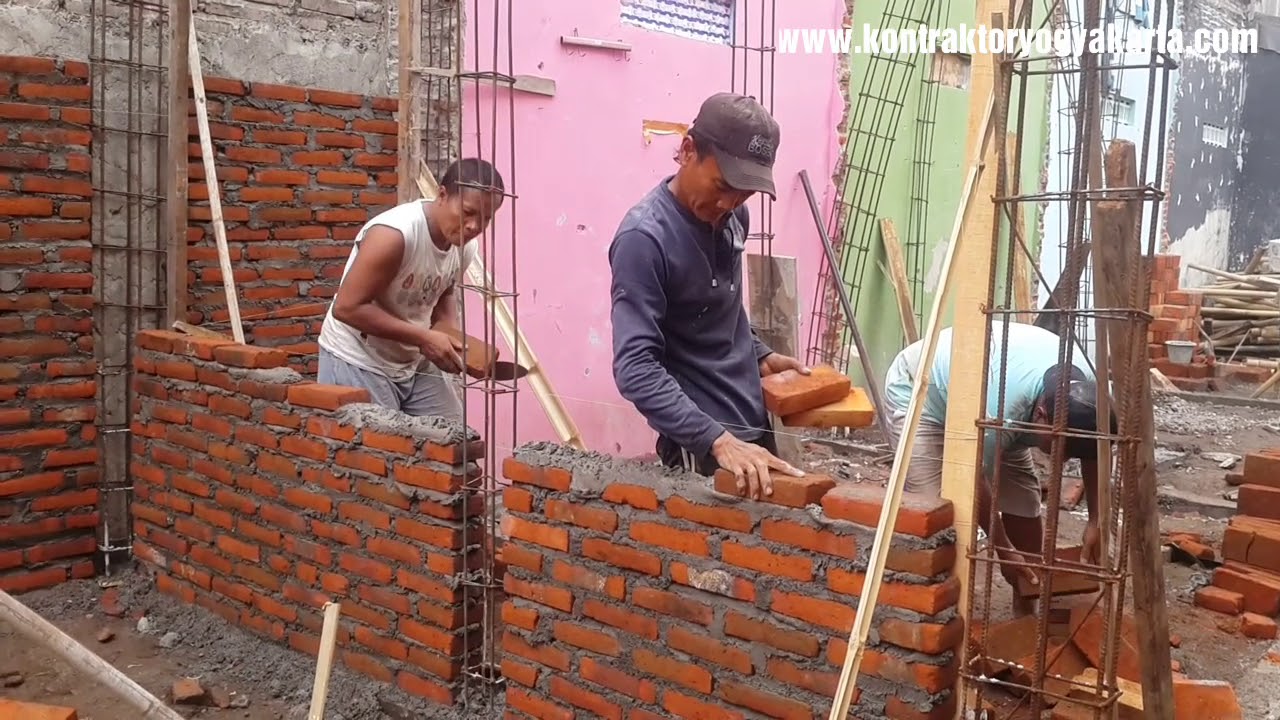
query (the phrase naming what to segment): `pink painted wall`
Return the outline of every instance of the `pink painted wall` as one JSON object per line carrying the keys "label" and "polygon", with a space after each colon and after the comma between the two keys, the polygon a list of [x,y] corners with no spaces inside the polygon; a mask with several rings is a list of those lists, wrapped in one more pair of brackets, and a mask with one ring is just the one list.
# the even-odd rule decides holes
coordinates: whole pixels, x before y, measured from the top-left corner
{"label": "pink painted wall", "polygon": [[[731,51],[728,47],[622,25],[618,0],[566,0],[504,3],[512,3],[513,73],[553,78],[557,86],[555,97],[521,93],[498,92],[498,133],[491,132],[493,106],[488,87],[467,94],[463,154],[492,158],[518,197],[498,212],[491,242],[497,253],[486,260],[500,290],[517,290],[518,322],[591,451],[630,456],[653,452],[655,433],[618,393],[612,375],[608,247],[622,215],[676,165],[672,159],[678,136],[656,136],[647,145],[640,130],[644,119],[690,123],[707,95],[731,88]],[[826,217],[832,191],[830,179],[838,154],[836,129],[845,105],[836,82],[842,57],[831,54],[776,54],[774,64],[774,113],[783,131],[775,177],[779,197],[773,208],[774,254],[797,257],[802,320],[800,342],[804,347],[822,249],[798,173],[806,168]],[[521,381],[513,419],[511,396],[499,399],[496,428],[484,428],[484,400],[477,390],[468,391],[468,423],[487,434],[501,456],[512,446],[535,440],[558,440],[528,383]],[[844,16],[844,0],[776,0],[776,27],[838,27]],[[562,46],[560,36],[573,35],[630,43],[631,52]],[[483,337],[482,315],[477,295],[468,292],[468,331]],[[493,68],[491,39],[481,37],[478,69]],[[493,20],[490,6],[470,26],[492,35]],[[741,0],[752,24],[758,27],[762,0]],[[760,228],[760,200],[749,200],[753,233]],[[510,156],[509,127],[513,117],[516,131],[514,168]],[[758,54],[752,54],[750,77],[758,84]],[[516,276],[513,288],[511,246],[514,235]],[[480,133],[476,133],[475,107],[481,108]],[[497,67],[507,72],[505,49]],[[469,28],[466,44],[476,46]]]}

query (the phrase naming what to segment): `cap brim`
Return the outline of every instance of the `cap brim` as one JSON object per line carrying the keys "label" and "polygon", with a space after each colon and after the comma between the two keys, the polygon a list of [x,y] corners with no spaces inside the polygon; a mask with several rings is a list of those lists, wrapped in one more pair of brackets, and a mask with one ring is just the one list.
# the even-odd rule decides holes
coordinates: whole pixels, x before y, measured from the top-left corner
{"label": "cap brim", "polygon": [[776,192],[773,177],[772,168],[731,155],[715,147],[714,153],[725,183],[738,190],[767,193],[772,199],[776,200]]}

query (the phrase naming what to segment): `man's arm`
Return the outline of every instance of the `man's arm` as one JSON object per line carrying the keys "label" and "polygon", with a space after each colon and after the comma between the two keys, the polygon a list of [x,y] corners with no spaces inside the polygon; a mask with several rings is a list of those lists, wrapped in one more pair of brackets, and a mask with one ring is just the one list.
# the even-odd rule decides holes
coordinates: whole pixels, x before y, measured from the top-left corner
{"label": "man's arm", "polygon": [[757,362],[761,362],[766,357],[774,352],[771,348],[760,339],[754,328],[752,328],[753,343],[755,355]]}
{"label": "man's arm", "polygon": [[423,343],[422,328],[388,313],[377,300],[393,281],[399,269],[404,250],[404,239],[400,232],[390,227],[378,225],[370,228],[361,242],[359,252],[341,283],[334,299],[333,314],[336,319],[365,334],[416,346]]}
{"label": "man's arm", "polygon": [[695,405],[661,364],[665,342],[660,326],[667,309],[663,280],[666,267],[654,240],[641,232],[624,232],[615,239],[609,253],[612,274],[611,307],[614,358],[613,375],[620,394],[633,405],[655,430],[695,454],[702,455],[710,452],[714,440],[725,432],[723,427]]}

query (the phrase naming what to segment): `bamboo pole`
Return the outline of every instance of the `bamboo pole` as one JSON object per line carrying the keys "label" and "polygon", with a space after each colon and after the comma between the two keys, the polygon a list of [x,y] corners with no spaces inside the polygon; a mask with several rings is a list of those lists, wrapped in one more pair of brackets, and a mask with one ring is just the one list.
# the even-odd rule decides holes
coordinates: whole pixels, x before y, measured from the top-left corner
{"label": "bamboo pole", "polygon": [[323,720],[329,682],[334,659],[340,610],[340,604],[335,602],[326,602],[324,606],[324,618],[317,660],[317,666],[308,720]]}
{"label": "bamboo pole", "polygon": [[185,720],[182,717],[122,672],[95,654],[8,594],[0,590],[0,619],[6,620],[16,631],[30,642],[53,652],[77,669],[109,689],[140,712],[139,720]]}

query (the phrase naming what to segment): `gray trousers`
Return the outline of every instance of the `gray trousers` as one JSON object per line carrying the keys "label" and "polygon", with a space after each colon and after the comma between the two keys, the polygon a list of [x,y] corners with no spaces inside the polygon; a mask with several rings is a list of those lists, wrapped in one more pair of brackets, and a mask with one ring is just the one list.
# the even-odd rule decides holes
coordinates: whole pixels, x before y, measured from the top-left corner
{"label": "gray trousers", "polygon": [[321,347],[319,355],[318,383],[361,388],[369,391],[372,403],[413,416],[436,416],[458,421],[462,420],[462,408],[460,400],[449,379],[434,365],[425,361],[417,374],[408,380],[396,382],[385,376],[347,363]]}

